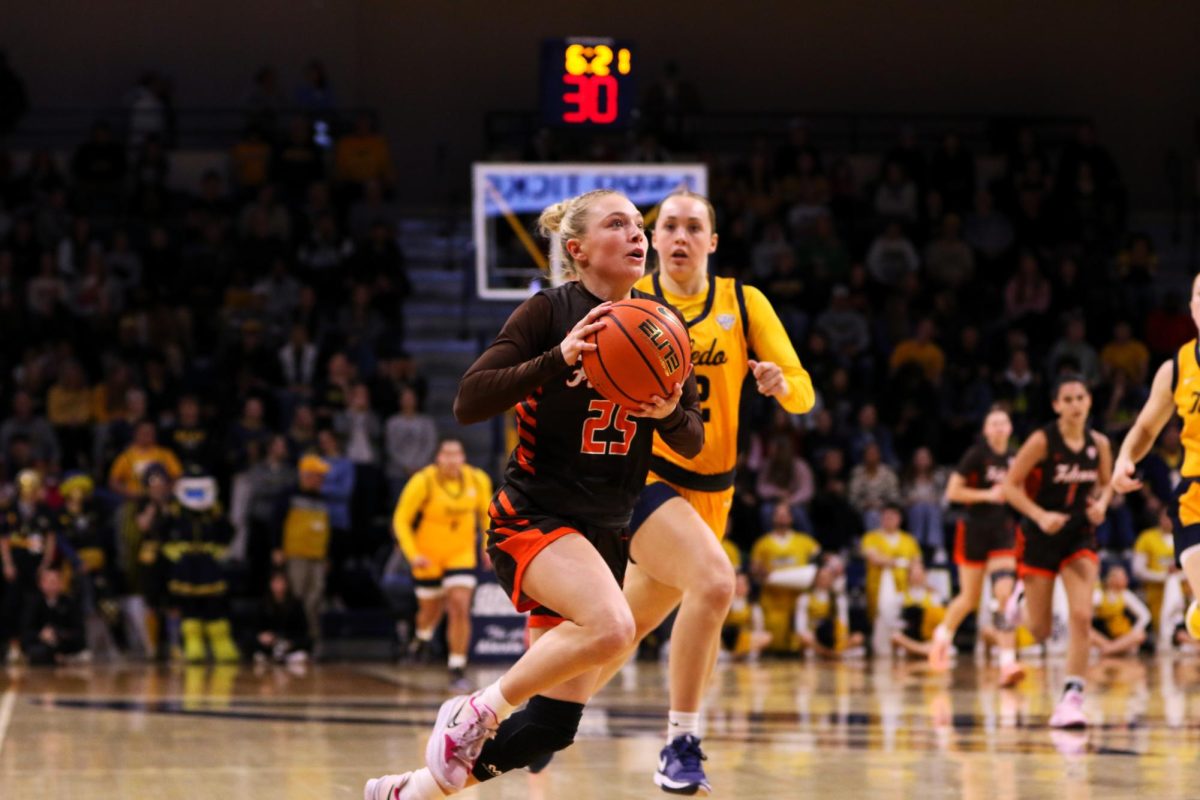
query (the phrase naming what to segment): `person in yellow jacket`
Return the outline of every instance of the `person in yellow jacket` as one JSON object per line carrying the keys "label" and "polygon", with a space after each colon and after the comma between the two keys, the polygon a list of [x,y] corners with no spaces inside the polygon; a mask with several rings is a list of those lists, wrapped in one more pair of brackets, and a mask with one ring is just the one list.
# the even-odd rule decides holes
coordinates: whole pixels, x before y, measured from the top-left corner
{"label": "person in yellow jacket", "polygon": [[1153,628],[1157,633],[1160,629],[1165,584],[1169,576],[1176,571],[1173,530],[1168,508],[1160,509],[1158,525],[1140,532],[1134,546],[1133,575],[1141,583],[1144,600],[1150,611]]}
{"label": "person in yellow jacket", "polygon": [[765,628],[771,635],[770,650],[774,652],[799,652],[800,644],[793,626],[797,603],[802,591],[811,586],[817,568],[812,565],[820,553],[820,546],[811,535],[793,530],[792,509],[783,502],[776,506],[773,516],[774,529],[757,540],[751,552],[751,568],[762,587],[759,600],[763,615]]}
{"label": "person in yellow jacket", "polygon": [[903,596],[908,590],[909,567],[922,558],[920,546],[912,535],[900,529],[902,514],[899,506],[889,505],[883,510],[880,520],[880,528],[867,532],[861,539],[860,547],[862,555],[867,564],[866,581],[867,609],[869,618],[873,621],[877,615],[881,581],[885,571],[890,571],[894,580],[896,591]]}
{"label": "person in yellow jacket", "polygon": [[432,464],[421,469],[412,476],[402,491],[393,516],[393,528],[400,548],[412,570],[418,601],[416,632],[410,653],[417,659],[427,655],[435,631],[443,615],[447,616],[448,663],[452,684],[464,683],[470,634],[470,602],[475,587],[479,537],[488,525],[488,506],[492,496],[492,482],[484,471],[467,464],[462,442],[454,437],[441,440]]}

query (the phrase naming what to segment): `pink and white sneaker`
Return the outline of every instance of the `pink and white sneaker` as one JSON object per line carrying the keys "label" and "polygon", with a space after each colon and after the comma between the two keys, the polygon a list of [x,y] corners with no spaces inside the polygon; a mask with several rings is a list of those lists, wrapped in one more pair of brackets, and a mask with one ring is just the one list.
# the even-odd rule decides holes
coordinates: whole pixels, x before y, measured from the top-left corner
{"label": "pink and white sneaker", "polygon": [[413,772],[408,772],[400,775],[386,775],[379,778],[368,780],[364,787],[363,796],[364,800],[398,800],[401,790],[408,782]]}
{"label": "pink and white sneaker", "polygon": [[1060,729],[1078,729],[1087,727],[1088,722],[1083,710],[1084,697],[1081,691],[1069,690],[1062,697],[1049,721],[1049,727]]}
{"label": "pink and white sneaker", "polygon": [[465,787],[477,759],[486,740],[495,737],[499,721],[493,709],[482,702],[477,694],[453,697],[442,705],[426,748],[426,765],[439,785],[449,792],[460,791]]}
{"label": "pink and white sneaker", "polygon": [[1003,688],[1012,688],[1019,684],[1025,676],[1025,669],[1020,663],[1015,662],[1002,665],[1000,669],[999,685]]}

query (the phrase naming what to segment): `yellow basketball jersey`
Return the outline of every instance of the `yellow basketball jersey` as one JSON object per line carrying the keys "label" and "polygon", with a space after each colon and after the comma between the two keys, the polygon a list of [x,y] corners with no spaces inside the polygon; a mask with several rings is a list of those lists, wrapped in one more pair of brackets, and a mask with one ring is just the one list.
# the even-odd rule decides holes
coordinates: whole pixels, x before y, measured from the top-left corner
{"label": "yellow basketball jersey", "polygon": [[402,550],[410,560],[431,542],[469,544],[487,526],[487,509],[492,493],[491,480],[484,471],[469,465],[463,465],[462,477],[458,480],[446,480],[440,476],[436,465],[430,465],[415,473],[404,488],[394,513],[394,530]]}
{"label": "yellow basketball jersey", "polygon": [[1200,477],[1200,360],[1200,343],[1194,339],[1181,347],[1174,358],[1174,377],[1173,384],[1175,405],[1182,422],[1181,440],[1185,450],[1185,455],[1181,475],[1185,477]]}
{"label": "yellow basketball jersey", "polygon": [[[813,386],[774,310],[761,292],[727,277],[709,277],[706,290],[690,297],[664,291],[657,273],[644,276],[634,288],[660,296],[682,313],[688,326],[705,431],[705,445],[700,454],[691,459],[682,458],[655,436],[652,470],[670,482],[703,491],[722,491],[732,484],[732,474],[737,458],[737,429],[742,386],[747,373],[751,350],[757,359],[774,362],[783,368],[790,392],[780,403],[792,413],[803,413],[812,407],[814,400]],[[728,480],[703,481],[704,477]]]}

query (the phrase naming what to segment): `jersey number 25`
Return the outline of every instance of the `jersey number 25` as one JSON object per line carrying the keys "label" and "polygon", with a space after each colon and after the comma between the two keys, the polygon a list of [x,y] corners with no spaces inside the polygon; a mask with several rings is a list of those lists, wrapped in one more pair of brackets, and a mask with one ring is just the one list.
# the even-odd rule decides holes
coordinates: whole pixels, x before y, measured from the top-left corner
{"label": "jersey number 25", "polygon": [[[637,422],[629,417],[628,411],[608,400],[595,399],[589,402],[589,412],[599,414],[585,419],[582,430],[582,442],[581,451],[587,454],[624,456],[628,454],[637,429]],[[597,434],[611,429],[614,429],[619,438],[610,433],[601,439],[597,439]]]}

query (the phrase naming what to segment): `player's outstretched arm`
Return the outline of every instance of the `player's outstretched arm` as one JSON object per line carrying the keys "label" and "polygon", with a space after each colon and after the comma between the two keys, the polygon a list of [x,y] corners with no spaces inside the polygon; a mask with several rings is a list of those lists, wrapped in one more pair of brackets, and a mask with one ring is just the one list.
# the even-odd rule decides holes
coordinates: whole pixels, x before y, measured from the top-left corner
{"label": "player's outstretched arm", "polygon": [[1143,483],[1135,478],[1136,464],[1147,454],[1174,411],[1174,391],[1175,369],[1173,361],[1169,361],[1160,366],[1153,381],[1150,395],[1134,424],[1125,437],[1113,467],[1111,486],[1116,492],[1124,494],[1140,489]]}

